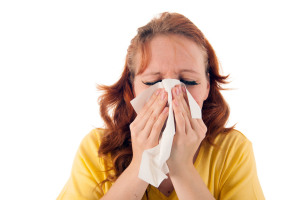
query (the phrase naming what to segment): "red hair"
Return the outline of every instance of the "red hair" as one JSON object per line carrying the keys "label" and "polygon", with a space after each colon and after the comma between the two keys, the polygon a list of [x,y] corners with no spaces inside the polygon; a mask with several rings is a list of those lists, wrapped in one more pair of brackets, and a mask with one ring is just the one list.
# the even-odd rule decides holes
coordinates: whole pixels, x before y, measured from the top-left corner
{"label": "red hair", "polygon": [[[234,128],[227,128],[225,126],[230,113],[229,108],[220,91],[223,89],[221,85],[226,83],[227,76],[222,76],[220,72],[218,60],[212,47],[202,33],[189,19],[182,15],[177,13],[170,13],[164,12],[159,17],[153,19],[146,25],[138,29],[138,33],[132,40],[127,52],[126,60],[123,73],[120,79],[113,86],[98,85],[97,88],[104,93],[99,97],[98,102],[100,106],[100,112],[105,124],[105,130],[101,140],[101,144],[98,151],[99,156],[104,157],[111,156],[113,163],[112,169],[115,171],[115,175],[108,177],[103,183],[107,181],[115,181],[131,162],[132,156],[131,136],[129,126],[135,118],[136,114],[131,106],[130,101],[134,98],[132,85],[135,75],[143,72],[146,68],[151,58],[149,51],[149,43],[151,39],[160,34],[168,35],[169,34],[181,35],[193,41],[202,48],[207,57],[206,66],[207,77],[210,83],[210,90],[208,98],[204,102],[202,110],[203,120],[207,127],[207,131],[205,140],[209,143],[213,145],[214,138],[219,134],[228,132]],[[140,61],[139,66],[137,66],[137,59],[139,55]]]}

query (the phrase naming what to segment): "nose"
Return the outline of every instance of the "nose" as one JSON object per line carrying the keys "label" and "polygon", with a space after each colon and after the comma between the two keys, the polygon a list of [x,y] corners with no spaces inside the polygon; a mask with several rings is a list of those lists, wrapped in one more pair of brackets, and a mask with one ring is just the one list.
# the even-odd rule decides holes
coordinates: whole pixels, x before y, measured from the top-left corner
{"label": "nose", "polygon": [[[174,99],[176,95],[181,94],[179,93],[183,93],[183,89],[181,87],[177,87],[182,85],[178,77],[178,76],[174,75],[176,76],[172,75],[174,76],[166,76],[162,78],[164,80],[162,81],[165,88],[165,92],[166,90],[168,93],[168,98]],[[177,81],[174,81],[175,80]]]}
{"label": "nose", "polygon": [[178,74],[173,72],[174,73],[169,73],[164,76],[163,75],[163,79],[175,79],[179,80],[180,78]]}

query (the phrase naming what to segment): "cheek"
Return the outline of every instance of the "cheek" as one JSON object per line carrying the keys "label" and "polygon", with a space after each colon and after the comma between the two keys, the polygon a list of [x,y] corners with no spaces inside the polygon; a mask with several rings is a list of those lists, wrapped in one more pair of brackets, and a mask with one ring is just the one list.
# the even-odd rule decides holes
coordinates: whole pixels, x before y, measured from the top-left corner
{"label": "cheek", "polygon": [[144,84],[139,82],[140,81],[134,81],[133,87],[134,97],[138,96],[143,90],[147,89],[147,85],[146,88]]}
{"label": "cheek", "polygon": [[201,108],[202,108],[203,102],[205,99],[204,100],[205,91],[199,86],[189,86],[191,87],[187,87],[187,89],[192,96]]}

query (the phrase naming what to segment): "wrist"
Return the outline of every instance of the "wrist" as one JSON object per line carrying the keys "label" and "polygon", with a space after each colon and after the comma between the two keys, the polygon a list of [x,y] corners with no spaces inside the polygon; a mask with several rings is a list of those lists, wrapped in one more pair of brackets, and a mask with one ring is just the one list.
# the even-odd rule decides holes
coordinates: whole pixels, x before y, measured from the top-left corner
{"label": "wrist", "polygon": [[194,171],[195,170],[196,170],[193,164],[194,163],[187,163],[185,164],[175,165],[169,166],[169,173],[170,177],[182,177],[186,176],[186,174]]}
{"label": "wrist", "polygon": [[138,176],[139,170],[139,164],[135,162],[131,162],[127,168],[126,167],[126,171],[130,171],[130,173],[135,175]]}
{"label": "wrist", "polygon": [[[142,187],[147,188],[147,187],[149,183],[146,182],[138,177],[139,171],[139,167],[141,166],[137,163],[133,162],[131,162],[129,166],[128,166],[124,172],[128,178],[127,178],[129,182],[131,182],[134,186],[134,183],[139,185],[139,187]],[[130,175],[130,179],[129,177]]]}

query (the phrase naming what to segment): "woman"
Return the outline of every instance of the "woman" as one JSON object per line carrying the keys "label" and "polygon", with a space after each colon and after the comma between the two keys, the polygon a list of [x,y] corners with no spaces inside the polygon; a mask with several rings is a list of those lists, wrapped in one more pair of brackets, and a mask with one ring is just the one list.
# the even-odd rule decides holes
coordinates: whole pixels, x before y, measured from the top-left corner
{"label": "woman", "polygon": [[[192,22],[182,15],[175,13],[163,13],[145,26],[138,29],[138,33],[132,40],[128,49],[124,71],[119,81],[111,86],[98,86],[105,93],[99,98],[100,112],[105,124],[105,129],[95,129],[83,139],[75,158],[71,176],[58,198],[59,199],[183,199],[265,199],[258,180],[251,142],[239,132],[232,128],[224,128],[229,116],[229,108],[221,94],[221,84],[225,84],[227,76],[220,75],[218,62],[214,50],[201,32]],[[160,132],[168,116],[167,95],[163,88],[156,91],[137,116],[130,103],[131,100],[152,85],[164,79],[177,79],[184,83],[187,89],[202,109],[202,119],[192,119],[188,105],[185,88],[178,85],[172,89],[173,109],[176,126],[176,133],[174,137],[170,158],[167,162],[169,169],[168,177],[156,188],[138,178],[139,168],[143,151],[158,145]]]}

